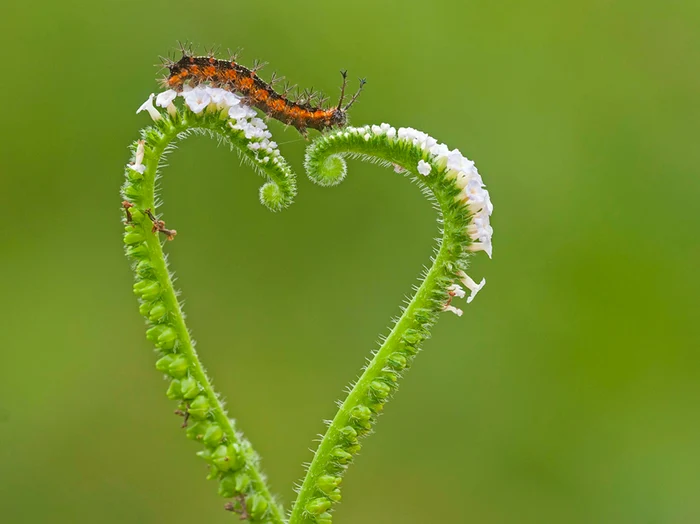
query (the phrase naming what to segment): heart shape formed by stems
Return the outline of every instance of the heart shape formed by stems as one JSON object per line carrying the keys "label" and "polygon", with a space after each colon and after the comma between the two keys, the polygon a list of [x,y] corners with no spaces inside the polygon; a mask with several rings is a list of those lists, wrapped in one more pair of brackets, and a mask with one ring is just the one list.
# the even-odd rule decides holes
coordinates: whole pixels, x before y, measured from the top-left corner
{"label": "heart shape formed by stems", "polygon": [[228,499],[225,507],[245,519],[257,523],[330,524],[332,503],[339,502],[341,477],[361,447],[360,439],[370,432],[385,403],[390,399],[440,314],[447,311],[462,315],[452,299],[466,296],[462,284],[471,290],[468,303],[482,287],[466,275],[469,256],[476,251],[491,253],[490,198],[473,163],[425,134],[409,128],[395,129],[387,124],[335,130],[318,137],[307,149],[305,167],[311,179],[322,186],[338,185],[347,174],[346,157],[379,163],[411,178],[433,202],[440,215],[441,237],[430,267],[386,339],[373,356],[332,419],[307,470],[288,520],[268,489],[251,444],[234,427],[201,364],[188,330],[167,264],[160,235],[172,240],[176,234],[157,215],[155,187],[160,163],[176,141],[195,133],[208,134],[238,150],[244,160],[268,180],[260,189],[260,201],[275,212],[291,204],[296,192],[295,175],[278,151],[263,121],[238,101],[214,91],[206,104],[196,100],[178,109],[171,99],[155,99],[166,111],[153,107],[153,94],[141,109],[148,111],[155,122],[142,132],[142,139],[133,144],[133,160],[126,168],[126,181],[122,189],[126,253],[132,261],[136,280],[133,288],[140,301],[140,311],[150,324],[146,335],[161,354],[155,365],[169,380],[166,396],[178,402],[178,413],[184,417],[187,437],[202,443],[203,449],[197,454],[209,464],[209,478],[218,480],[219,494]]}

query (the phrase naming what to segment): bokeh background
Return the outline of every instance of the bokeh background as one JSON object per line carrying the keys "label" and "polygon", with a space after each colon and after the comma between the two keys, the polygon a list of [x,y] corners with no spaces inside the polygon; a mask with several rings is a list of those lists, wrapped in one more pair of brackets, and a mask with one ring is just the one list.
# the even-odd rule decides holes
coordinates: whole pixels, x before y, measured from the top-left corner
{"label": "bokeh background", "polygon": [[[10,523],[151,523],[232,522],[183,433],[166,397],[131,289],[132,277],[122,251],[118,192],[130,144],[149,117],[134,111],[156,87],[158,55],[172,52],[178,39],[243,50],[244,63],[259,58],[297,84],[321,88],[335,98],[342,68],[369,81],[351,116],[354,124],[386,122],[423,129],[475,159],[494,198],[495,257],[475,256],[471,273],[489,283],[462,318],[445,315],[347,477],[337,523],[645,523],[700,523],[700,363],[698,201],[700,194],[700,4],[692,1],[474,1],[234,2],[37,0],[5,3],[0,9],[0,41],[3,51],[0,141],[0,355],[0,521]],[[437,228],[433,210],[409,181],[375,166],[352,163],[347,182],[335,189],[312,186],[300,169],[306,143],[293,131],[272,123],[274,136],[300,176],[297,203],[283,213],[271,214],[256,200],[260,181],[229,152],[203,137],[189,140],[171,156],[164,182],[165,219],[181,233],[168,247],[202,357],[239,424],[262,455],[273,487],[288,505],[314,437],[367,356],[430,255]]]}

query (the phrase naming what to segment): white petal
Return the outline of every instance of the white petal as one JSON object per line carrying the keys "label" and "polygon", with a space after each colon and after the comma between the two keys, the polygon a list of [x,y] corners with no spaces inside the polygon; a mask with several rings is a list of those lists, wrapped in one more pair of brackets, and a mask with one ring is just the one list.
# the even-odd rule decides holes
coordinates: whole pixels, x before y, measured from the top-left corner
{"label": "white petal", "polygon": [[175,90],[170,89],[165,91],[158,94],[156,98],[156,106],[166,108],[174,101],[178,94]]}
{"label": "white petal", "polygon": [[451,305],[446,305],[443,307],[443,311],[448,311],[453,313],[459,317],[461,317],[463,313],[463,311],[462,310]]}
{"label": "white petal", "polygon": [[430,174],[431,170],[431,165],[423,160],[422,159],[418,162],[417,169],[418,171],[421,175],[426,176]]}
{"label": "white petal", "polygon": [[157,109],[153,106],[153,99],[155,95],[151,93],[147,101],[142,104],[136,112],[137,114],[144,110],[147,111],[153,120],[156,121],[162,118],[162,116]]}

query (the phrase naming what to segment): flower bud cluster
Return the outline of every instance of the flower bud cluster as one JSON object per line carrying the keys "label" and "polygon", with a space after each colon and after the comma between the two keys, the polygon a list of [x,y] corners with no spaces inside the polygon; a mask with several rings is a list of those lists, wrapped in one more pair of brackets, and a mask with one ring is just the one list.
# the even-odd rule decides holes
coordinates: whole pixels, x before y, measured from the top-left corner
{"label": "flower bud cluster", "polygon": [[177,116],[176,98],[182,98],[185,108],[195,115],[210,114],[217,114],[222,118],[229,119],[228,124],[233,130],[239,132],[249,143],[247,147],[254,152],[256,161],[261,164],[279,164],[282,160],[276,142],[271,140],[272,136],[265,123],[254,109],[245,103],[243,98],[225,89],[201,85],[193,88],[186,85],[181,92],[167,90],[157,95],[153,94],[138,108],[137,113],[144,111],[148,112],[152,119],[157,122],[165,117],[159,108],[163,108],[172,117]]}
{"label": "flower bud cluster", "polygon": [[[197,359],[192,342],[186,328],[162,251],[157,225],[164,223],[153,214],[155,197],[153,193],[156,165],[170,143],[185,131],[187,125],[169,115],[144,132],[143,138],[134,144],[132,161],[126,166],[126,182],[122,189],[125,230],[123,239],[127,255],[133,263],[135,278],[133,290],[139,299],[139,311],[146,318],[148,327],[146,337],[156,348],[158,356],[155,366],[167,379],[166,396],[178,404],[176,413],[184,418],[183,428],[188,438],[201,443],[202,449],[196,454],[209,465],[209,478],[217,480],[219,495],[233,500],[226,505],[252,522],[281,522],[281,511],[270,496],[257,468],[256,457],[248,442],[235,432]],[[262,167],[271,180],[261,188],[268,198],[287,203],[294,188],[293,174],[286,178],[286,165],[277,167]],[[225,136],[235,132],[226,121],[213,119],[219,124],[209,126]],[[234,138],[230,141],[240,149],[247,150],[253,138]],[[246,129],[239,129],[241,133],[257,133]],[[256,121],[250,126],[260,126]]]}
{"label": "flower bud cluster", "polygon": [[[341,141],[357,141],[361,146],[363,142],[369,147],[387,145],[397,147],[404,152],[415,152],[418,160],[408,167],[394,162],[391,164],[398,173],[413,172],[418,174],[420,179],[433,188],[439,185],[440,181],[447,182],[455,194],[454,201],[466,215],[466,222],[463,229],[464,236],[468,239],[463,248],[470,253],[484,251],[491,259],[493,229],[490,224],[493,207],[489,193],[474,163],[466,157],[457,149],[452,150],[424,132],[411,128],[397,128],[385,123],[378,125],[355,127],[348,126],[343,130],[327,134],[324,138],[327,144],[339,145]],[[457,281],[470,290],[467,302],[469,304],[486,283],[484,278],[478,284],[461,269],[455,273],[454,287],[448,290],[450,299],[441,309],[461,316],[463,311],[451,303],[452,297],[463,298],[467,295]],[[335,178],[342,179],[344,171]]]}
{"label": "flower bud cluster", "polygon": [[252,522],[263,522],[267,514],[268,504],[265,499],[252,493],[248,467],[253,455],[246,442],[238,439],[232,439],[215,415],[211,396],[202,382],[201,376],[185,348],[190,342],[183,326],[178,321],[180,314],[167,291],[168,283],[164,283],[147,238],[151,234],[145,215],[136,209],[131,207],[131,224],[126,224],[124,240],[127,253],[135,263],[136,280],[133,289],[140,302],[139,312],[147,319],[149,327],[145,336],[156,348],[160,356],[155,364],[156,369],[164,374],[168,381],[166,396],[178,403],[178,413],[185,417],[185,432],[187,437],[202,444],[203,449],[197,453],[209,466],[209,478],[218,480],[220,496],[228,498],[240,497],[246,505],[245,510]]}

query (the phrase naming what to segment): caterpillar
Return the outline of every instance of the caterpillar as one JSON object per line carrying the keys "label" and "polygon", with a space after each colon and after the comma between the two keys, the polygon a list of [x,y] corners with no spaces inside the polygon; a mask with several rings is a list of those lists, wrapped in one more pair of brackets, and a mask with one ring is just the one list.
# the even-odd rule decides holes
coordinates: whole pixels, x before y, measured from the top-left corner
{"label": "caterpillar", "polygon": [[207,56],[192,56],[183,47],[182,56],[178,61],[165,60],[165,65],[170,73],[161,81],[165,87],[181,92],[186,84],[195,87],[204,83],[231,91],[243,96],[248,104],[261,110],[269,116],[294,127],[305,137],[309,128],[321,131],[336,127],[344,127],[347,123],[347,111],[356,101],[366,83],[366,79],[360,79],[360,87],[347,104],[343,106],[347,82],[347,71],[340,71],[343,78],[340,98],[337,105],[329,108],[324,107],[324,99],[319,106],[311,105],[315,97],[312,91],[304,91],[300,98],[293,100],[286,96],[290,90],[288,86],[281,94],[275,91],[273,84],[281,79],[272,78],[269,83],[262,80],[256,73],[263,66],[256,63],[252,70],[238,63],[235,56],[228,60],[217,59],[211,54]]}

